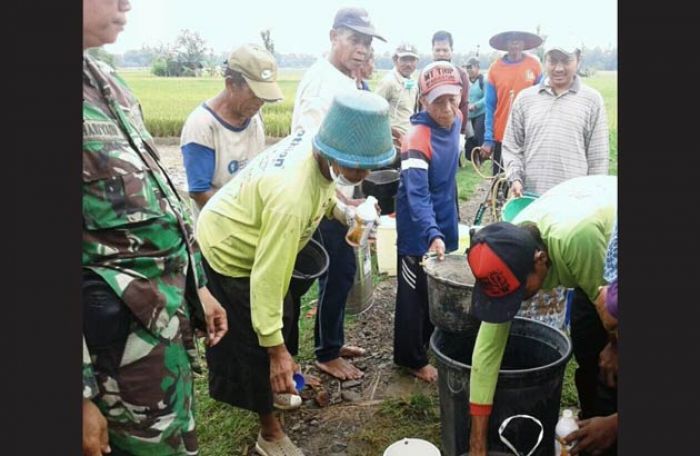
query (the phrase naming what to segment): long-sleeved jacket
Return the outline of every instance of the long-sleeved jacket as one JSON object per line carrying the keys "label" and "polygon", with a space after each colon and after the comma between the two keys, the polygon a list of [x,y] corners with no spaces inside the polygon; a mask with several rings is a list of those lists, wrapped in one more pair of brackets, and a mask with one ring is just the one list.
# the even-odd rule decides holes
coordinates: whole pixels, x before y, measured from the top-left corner
{"label": "long-sleeved jacket", "polygon": [[448,251],[456,250],[458,246],[458,230],[457,207],[455,203],[456,187],[455,175],[458,167],[460,131],[462,120],[461,113],[456,117],[450,129],[440,128],[425,110],[411,116],[411,127],[402,141],[401,154],[401,170],[399,188],[397,194],[397,250],[399,255],[421,256],[426,253],[431,241],[438,237],[442,238]]}

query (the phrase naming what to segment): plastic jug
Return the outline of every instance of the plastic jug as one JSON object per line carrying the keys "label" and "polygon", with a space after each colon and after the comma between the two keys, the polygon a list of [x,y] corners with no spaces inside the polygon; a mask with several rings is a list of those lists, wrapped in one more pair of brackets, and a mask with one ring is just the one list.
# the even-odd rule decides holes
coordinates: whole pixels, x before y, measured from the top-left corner
{"label": "plastic jug", "polygon": [[578,425],[572,411],[569,409],[564,409],[560,418],[555,428],[556,437],[555,444],[555,456],[566,456],[570,455],[570,451],[575,443],[569,445],[565,445],[559,442],[571,433],[579,429]]}
{"label": "plastic jug", "polygon": [[364,246],[367,243],[370,232],[379,222],[379,215],[376,209],[377,199],[370,195],[366,200],[356,208],[355,218],[346,236],[346,240],[351,246],[356,247]]}

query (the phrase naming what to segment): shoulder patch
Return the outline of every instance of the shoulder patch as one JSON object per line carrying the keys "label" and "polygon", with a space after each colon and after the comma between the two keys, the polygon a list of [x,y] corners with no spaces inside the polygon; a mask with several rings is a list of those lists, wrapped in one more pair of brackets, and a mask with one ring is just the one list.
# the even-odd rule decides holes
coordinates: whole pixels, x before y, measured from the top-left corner
{"label": "shoulder patch", "polygon": [[431,140],[431,132],[430,127],[423,125],[417,125],[410,128],[401,144],[401,153],[406,152],[409,150],[414,150],[419,151],[425,155],[429,159],[432,157],[432,151],[430,142]]}

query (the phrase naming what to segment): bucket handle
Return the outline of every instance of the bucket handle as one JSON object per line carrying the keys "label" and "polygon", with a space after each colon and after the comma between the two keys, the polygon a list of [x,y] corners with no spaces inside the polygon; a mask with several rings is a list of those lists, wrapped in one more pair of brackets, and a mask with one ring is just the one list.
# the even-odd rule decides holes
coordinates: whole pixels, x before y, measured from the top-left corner
{"label": "bucket handle", "polygon": [[[450,368],[447,373],[447,385],[450,393],[454,394],[458,394],[464,391],[464,381],[461,379],[455,379],[454,377],[456,376]],[[453,386],[457,383],[457,387]]]}
{"label": "bucket handle", "polygon": [[501,440],[516,456],[520,456],[522,454],[517,450],[516,450],[510,441],[506,438],[502,434],[505,429],[512,419],[517,418],[525,418],[530,419],[540,426],[540,432],[537,441],[531,450],[527,454],[526,456],[531,456],[539,446],[542,440],[543,436],[544,429],[542,423],[536,418],[528,415],[518,414],[505,419],[500,426],[498,432]]}

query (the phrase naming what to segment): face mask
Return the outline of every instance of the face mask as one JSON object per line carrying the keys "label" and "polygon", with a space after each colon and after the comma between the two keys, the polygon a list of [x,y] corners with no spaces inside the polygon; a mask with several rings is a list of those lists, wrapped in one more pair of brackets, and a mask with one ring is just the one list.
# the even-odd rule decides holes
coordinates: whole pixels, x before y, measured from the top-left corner
{"label": "face mask", "polygon": [[338,174],[335,173],[332,165],[330,161],[328,161],[329,169],[332,180],[338,185],[343,186],[356,186],[360,184],[360,182],[353,182],[347,179],[342,173]]}

